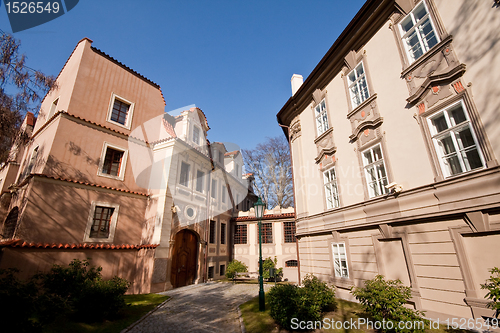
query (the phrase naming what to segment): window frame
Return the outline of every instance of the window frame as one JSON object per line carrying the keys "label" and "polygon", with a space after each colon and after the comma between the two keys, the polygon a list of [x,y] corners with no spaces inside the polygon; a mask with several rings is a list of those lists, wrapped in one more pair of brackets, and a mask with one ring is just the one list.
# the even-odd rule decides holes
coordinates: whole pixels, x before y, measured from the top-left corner
{"label": "window frame", "polygon": [[[83,242],[95,242],[99,243],[106,242],[112,242],[114,239],[118,217],[119,211],[119,204],[116,204],[107,202],[93,201],[89,211],[87,223],[83,240]],[[113,208],[114,209],[109,225],[109,234],[107,238],[91,238],[90,234],[93,223],[95,211],[97,207]]]}
{"label": "window frame", "polygon": [[218,183],[217,179],[212,179],[211,186],[211,191],[210,195],[212,199],[216,200],[217,198],[217,183]]}
{"label": "window frame", "polygon": [[57,111],[57,106],[60,99],[60,96],[56,97],[51,104],[49,111],[46,118],[46,122],[50,120],[50,119]]}
{"label": "window frame", "polygon": [[[352,70],[348,72],[346,76],[348,93],[349,94],[352,110],[356,109],[359,106],[364,102],[371,97],[370,87],[367,76],[366,71],[366,67],[362,59],[356,65]],[[353,94],[351,89],[353,86],[357,86],[360,97],[363,97],[363,94],[361,94],[361,90],[359,84],[363,79],[366,85],[366,92],[368,95],[365,99],[360,98],[360,102],[356,104],[354,103]],[[362,77],[357,77],[357,68],[361,66],[363,71]],[[350,77],[351,73],[355,73],[356,79],[351,83]]]}
{"label": "window frame", "polygon": [[[425,0],[423,0],[415,5],[410,12],[399,20],[398,26],[399,39],[409,66],[421,58],[431,50],[435,46],[439,44],[442,40],[440,32],[434,21],[434,20],[430,6],[427,4]],[[406,38],[412,34],[413,32],[418,31],[418,27],[422,26],[422,25],[428,17],[433,32],[436,39],[436,44],[429,48],[426,40],[424,43],[422,36],[417,32],[416,34],[422,53],[418,58],[414,58],[410,52],[410,48],[407,42],[406,43]],[[417,22],[415,20],[414,16],[414,12],[422,3],[426,11],[428,13]],[[412,18],[411,19],[414,24],[411,29],[406,32],[405,33],[402,27],[402,23],[408,18]]]}
{"label": "window frame", "polygon": [[[434,112],[426,116],[426,122],[429,132],[430,141],[437,158],[439,169],[444,178],[448,178],[462,175],[474,171],[480,170],[486,168],[487,164],[482,149],[472,122],[469,113],[467,106],[463,99],[462,99],[445,106]],[[474,146],[479,156],[482,166],[477,168],[468,170],[463,155],[471,146],[461,149],[455,131],[459,130],[468,127],[474,142]],[[450,168],[446,166],[445,160],[447,155],[452,155],[450,154],[444,154],[441,147],[440,148],[439,140],[448,135],[452,140],[453,146],[455,150],[455,154],[459,161],[459,165],[462,171],[461,172],[452,174]],[[465,121],[453,125],[449,113],[450,110],[458,105],[460,105],[463,111],[465,117]],[[439,117],[441,114],[443,115],[447,126],[447,129],[438,132],[435,125],[433,124],[433,120]]]}
{"label": "window frame", "polygon": [[[200,193],[204,193],[204,188],[205,172],[204,172],[201,170],[197,169],[196,172],[196,179],[195,190]],[[201,189],[198,188],[202,187],[201,188]],[[200,176],[201,173],[201,178]]]}
{"label": "window frame", "polygon": [[298,260],[296,259],[290,259],[285,261],[285,268],[298,268]]}
{"label": "window frame", "polygon": [[[288,244],[291,243],[295,243],[296,241],[296,235],[295,237],[296,231],[296,226],[295,221],[286,221],[288,222],[283,222],[283,241]],[[287,238],[288,237],[291,237],[291,240],[288,238],[288,241]],[[289,224],[288,227],[287,229],[287,224]],[[289,225],[292,224],[294,225]],[[286,230],[289,229],[291,230]]]}
{"label": "window frame", "polygon": [[[326,98],[325,96],[320,102],[313,106],[313,112],[315,121],[317,137],[318,137],[325,133],[330,127],[328,117],[328,106],[326,102]],[[320,107],[324,105],[324,108]],[[318,110],[318,106],[319,108],[319,113]],[[321,127],[320,129],[320,125],[321,123]]]}
{"label": "window frame", "polygon": [[[234,244],[237,245],[243,245],[248,244],[248,225],[246,224],[236,224],[235,227],[234,240]],[[244,231],[244,235],[241,233],[242,229],[239,233],[238,231],[238,227],[242,227],[240,228],[245,230]],[[242,241],[244,238],[244,242],[239,242]]]}
{"label": "window frame", "polygon": [[[368,196],[370,199],[382,196],[388,194],[389,190],[385,186],[390,183],[388,170],[386,164],[386,160],[382,145],[380,142],[367,148],[362,151],[360,155],[362,161],[363,167],[363,171],[365,176],[366,186],[368,192]],[[382,164],[384,169],[385,174],[386,184],[384,185],[382,181],[382,187],[378,187],[380,188],[382,193],[376,195],[371,189],[370,184],[372,183],[376,183],[380,185],[380,181],[385,177],[378,178],[378,172],[374,173],[377,175],[377,180],[374,182],[371,181],[369,177],[370,175],[367,170],[371,167],[375,169],[376,166]],[[375,160],[373,152],[376,147],[379,147],[382,158],[377,160]],[[366,164],[365,154],[367,151],[371,151],[371,155],[373,162]]]}
{"label": "window frame", "polygon": [[[262,230],[262,244],[273,244],[273,222],[261,222]],[[257,226],[257,238],[258,236],[258,224]],[[269,228],[266,227],[269,226]]]}
{"label": "window frame", "polygon": [[[323,179],[324,189],[325,199],[326,209],[335,209],[340,207],[340,198],[338,188],[338,184],[336,174],[335,167],[330,168],[330,169],[323,171]],[[335,193],[330,193],[334,196],[331,198],[333,201],[333,206],[329,208],[329,196],[327,190],[329,184],[333,187]],[[327,183],[327,178],[326,173],[332,174],[333,171],[333,180],[328,181]],[[336,193],[336,197],[335,199],[335,195]]]}
{"label": "window frame", "polygon": [[[127,161],[128,154],[128,150],[124,148],[115,145],[107,142],[104,142],[99,163],[97,175],[103,177],[119,180],[123,181],[124,179]],[[103,173],[103,169],[107,153],[108,148],[118,151],[124,152],[123,153],[120,164],[119,173],[115,176],[107,173]]]}
{"label": "window frame", "polygon": [[[113,124],[124,128],[130,130],[134,111],[135,103],[132,102],[114,93],[112,93],[106,121]],[[125,124],[122,124],[111,119],[113,111],[115,100],[117,100],[121,102],[129,105],[129,109],[128,110],[126,119]]]}
{"label": "window frame", "polygon": [[209,244],[215,244],[217,231],[216,225],[216,221],[214,220],[209,220]]}
{"label": "window frame", "polygon": [[[335,278],[346,279],[350,279],[349,268],[348,256],[346,243],[344,242],[333,242],[331,243],[331,247],[333,262],[333,270]],[[340,252],[340,246],[341,244],[344,250],[345,262],[345,267],[346,268],[342,267],[342,259]],[[338,257],[337,259],[336,254],[334,249],[335,247],[337,248]],[[340,271],[340,275],[336,274]],[[346,275],[343,274],[346,273]],[[338,270],[337,268],[338,265]],[[337,261],[338,258],[338,262]]]}
{"label": "window frame", "polygon": [[[192,137],[192,142],[199,146],[200,146],[201,133],[201,129],[198,126],[194,125],[193,124]],[[197,136],[194,135],[197,133]],[[195,138],[196,137],[197,140],[195,140]]]}
{"label": "window frame", "polygon": [[227,187],[224,185],[222,185],[221,194],[221,202],[225,204],[226,202],[226,197]]}
{"label": "window frame", "polygon": [[226,243],[226,234],[227,234],[226,230],[227,224],[223,222],[221,222],[220,225],[220,243],[221,245],[225,245]]}

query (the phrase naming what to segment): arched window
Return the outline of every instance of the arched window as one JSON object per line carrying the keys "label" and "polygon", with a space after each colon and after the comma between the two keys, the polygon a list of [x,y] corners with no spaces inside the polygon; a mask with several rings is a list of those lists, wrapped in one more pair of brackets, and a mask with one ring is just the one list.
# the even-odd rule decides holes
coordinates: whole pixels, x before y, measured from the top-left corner
{"label": "arched window", "polygon": [[289,260],[285,262],[285,267],[298,267],[298,261],[296,260]]}
{"label": "arched window", "polygon": [[17,223],[19,210],[17,206],[11,210],[6,219],[3,226],[2,233],[3,237],[6,238],[13,238]]}

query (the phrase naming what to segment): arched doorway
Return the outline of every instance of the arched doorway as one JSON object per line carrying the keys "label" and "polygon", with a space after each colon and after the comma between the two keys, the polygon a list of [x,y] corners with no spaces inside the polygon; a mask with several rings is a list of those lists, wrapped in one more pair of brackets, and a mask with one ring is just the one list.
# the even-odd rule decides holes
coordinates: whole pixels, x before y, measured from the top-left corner
{"label": "arched doorway", "polygon": [[196,276],[197,256],[198,252],[197,245],[197,237],[195,233],[189,230],[185,229],[177,233],[175,236],[174,246],[172,258],[171,283],[174,288],[175,288],[192,284]]}

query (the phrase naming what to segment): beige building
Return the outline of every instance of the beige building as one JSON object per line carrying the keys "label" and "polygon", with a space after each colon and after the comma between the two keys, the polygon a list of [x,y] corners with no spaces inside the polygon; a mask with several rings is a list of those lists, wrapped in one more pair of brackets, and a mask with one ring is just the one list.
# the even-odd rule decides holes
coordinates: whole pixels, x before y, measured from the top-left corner
{"label": "beige building", "polygon": [[293,95],[276,115],[290,141],[293,159],[300,274],[312,273],[337,286],[337,296],[353,299],[348,289],[380,274],[390,279],[400,279],[412,289],[412,304],[432,318],[474,317],[493,314],[486,306],[485,292],[480,286],[489,276],[489,269],[500,264],[500,176],[497,158],[500,153],[500,87],[497,82],[500,69],[500,10],[494,1],[450,0],[368,0],[304,82],[299,74],[292,77]]}
{"label": "beige building", "polygon": [[14,144],[9,161],[0,169],[0,184],[3,222],[0,243],[0,268],[18,267],[25,277],[49,269],[54,264],[67,264],[73,259],[92,258],[92,264],[102,266],[104,279],[117,275],[133,282],[130,292],[143,293],[159,291],[221,277],[231,255],[230,221],[242,201],[247,198],[249,187],[241,172],[242,160],[238,151],[227,152],[224,143],[210,144],[206,137],[209,126],[204,114],[199,108],[192,108],[174,116],[164,113],[165,103],[160,86],[92,46],[92,41],[85,38],[78,43],[57,78],[57,88],[45,96],[37,120],[29,113],[22,127],[30,140]]}
{"label": "beige building", "polygon": [[[298,271],[297,248],[295,233],[295,220],[294,207],[282,209],[276,207],[271,210],[265,210],[262,220],[262,256],[263,260],[269,257],[273,260],[277,259],[277,268],[283,268],[283,279],[293,282],[298,282]],[[254,207],[247,211],[240,211],[237,217],[233,218],[234,224],[234,259],[241,261],[248,267],[248,271],[252,273],[259,273],[259,236],[258,221],[255,216]]]}

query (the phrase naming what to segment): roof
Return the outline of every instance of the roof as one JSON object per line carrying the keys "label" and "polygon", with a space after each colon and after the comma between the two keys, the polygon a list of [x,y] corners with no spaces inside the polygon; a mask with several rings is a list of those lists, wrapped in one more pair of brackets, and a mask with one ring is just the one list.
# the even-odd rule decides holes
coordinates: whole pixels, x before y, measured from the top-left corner
{"label": "roof", "polygon": [[20,239],[11,239],[13,240],[0,241],[0,247],[25,248],[53,249],[100,249],[121,250],[125,250],[132,249],[130,250],[152,249],[156,248],[160,244],[142,244],[138,245],[130,244],[104,244],[100,243],[96,244],[92,243],[83,243],[78,244],[72,243],[40,243],[31,242],[29,243]]}
{"label": "roof", "polygon": [[[284,213],[282,214],[268,214],[263,216],[262,219],[263,220],[286,219],[284,218],[295,218],[295,213]],[[241,217],[237,217],[232,219],[232,221],[237,221],[235,222],[244,221],[257,221],[258,219],[254,216],[243,216]]]}
{"label": "roof", "polygon": [[[284,125],[290,125],[292,119],[297,115],[311,102],[313,92],[317,89],[322,90],[338,73],[344,65],[344,57],[352,50],[360,49],[379,29],[387,20],[396,8],[395,0],[368,0],[362,7],[333,44],[326,54],[319,62],[307,78],[294,95],[289,98],[277,115],[278,123]],[[287,128],[283,127],[283,131],[287,134]]]}
{"label": "roof", "polygon": [[235,151],[225,153],[224,156],[230,156],[234,155],[234,156],[238,154],[239,153],[241,152],[239,150],[235,150]]}

